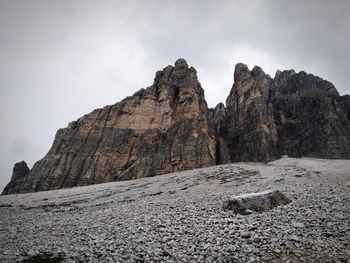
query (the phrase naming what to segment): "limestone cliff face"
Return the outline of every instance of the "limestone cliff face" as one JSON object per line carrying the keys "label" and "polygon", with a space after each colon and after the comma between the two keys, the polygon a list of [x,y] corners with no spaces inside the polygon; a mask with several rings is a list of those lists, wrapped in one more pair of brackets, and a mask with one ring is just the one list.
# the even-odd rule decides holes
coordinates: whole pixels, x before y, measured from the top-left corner
{"label": "limestone cliff face", "polygon": [[141,90],[117,104],[98,109],[69,124],[67,128],[58,130],[53,144],[50,150],[42,160],[38,161],[27,175],[18,179],[16,183],[5,189],[4,193],[30,192],[115,181],[133,179],[200,167],[216,165],[216,141],[213,130],[209,127],[207,108],[203,90],[197,78],[196,71],[193,67],[189,68],[185,60],[179,58],[173,66],[169,66],[157,72],[152,86]]}
{"label": "limestone cliff face", "polygon": [[140,91],[116,104],[96,110],[69,124],[67,128],[58,130],[53,144],[46,156],[35,164],[30,171],[24,161],[15,165],[11,181],[4,190],[3,194],[21,193],[54,189],[122,180],[134,179],[201,167],[238,161],[256,161],[267,162],[281,157],[286,154],[293,157],[350,158],[350,95],[340,96],[334,86],[329,82],[304,72],[297,73],[292,70],[277,72],[273,79],[260,68],[256,66],[250,71],[246,65],[240,63],[235,66],[234,83],[225,105],[220,103],[213,109],[208,109],[202,87],[198,81],[196,71],[193,67],[189,67],[184,59],[178,59],[174,66],[169,66],[156,73],[153,85]]}
{"label": "limestone cliff face", "polygon": [[227,108],[227,116],[223,132],[226,141],[229,149],[230,155],[232,161],[269,161],[277,158],[279,154],[278,149],[278,137],[277,128],[273,116],[273,108],[269,103],[270,89],[272,82],[271,78],[264,73],[260,67],[255,67],[251,72],[245,64],[236,64],[234,76],[234,84],[226,102]]}
{"label": "limestone cliff face", "polygon": [[296,73],[293,71],[284,71],[276,74],[271,90],[272,95],[269,101],[273,104],[275,122],[278,128],[280,147],[281,154],[286,154],[296,157],[308,156],[312,157],[333,158],[350,158],[350,132],[349,103],[348,96],[340,96],[332,83],[304,72]]}
{"label": "limestone cliff face", "polygon": [[226,119],[222,134],[227,144],[232,161],[262,161],[267,162],[278,158],[285,154],[294,157],[301,157],[305,156],[325,158],[350,158],[350,120],[349,115],[350,95],[340,96],[332,83],[304,72],[297,73],[293,70],[277,72],[274,79],[267,75],[257,66],[251,71],[243,64],[237,64],[235,69],[233,86],[230,94],[227,99]]}

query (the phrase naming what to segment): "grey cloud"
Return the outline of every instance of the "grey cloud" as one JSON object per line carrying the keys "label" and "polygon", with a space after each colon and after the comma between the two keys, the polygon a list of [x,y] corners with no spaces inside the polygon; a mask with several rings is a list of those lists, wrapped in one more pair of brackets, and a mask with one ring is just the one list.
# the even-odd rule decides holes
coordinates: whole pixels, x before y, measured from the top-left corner
{"label": "grey cloud", "polygon": [[295,1],[245,1],[241,0],[213,1],[167,1],[103,1],[64,0],[60,1],[32,0],[0,0],[0,114],[3,125],[1,131],[0,189],[10,180],[13,163],[25,159],[31,165],[48,151],[57,129],[95,108],[114,103],[138,90],[151,84],[156,71],[172,63],[179,57],[183,57],[196,68],[210,107],[226,99],[233,81],[232,76],[235,62],[245,62],[250,66],[261,65],[271,76],[278,69],[306,70],[329,80],[336,85],[341,94],[350,93],[347,77],[350,68],[348,43],[350,39],[350,1],[330,1],[323,0]]}

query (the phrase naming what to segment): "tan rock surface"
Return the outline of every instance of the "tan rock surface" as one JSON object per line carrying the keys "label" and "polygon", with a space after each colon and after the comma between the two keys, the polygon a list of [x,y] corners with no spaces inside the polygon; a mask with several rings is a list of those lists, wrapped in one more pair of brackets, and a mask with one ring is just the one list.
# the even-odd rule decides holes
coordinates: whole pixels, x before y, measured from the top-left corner
{"label": "tan rock surface", "polygon": [[207,117],[207,105],[204,99],[204,93],[199,82],[194,68],[189,68],[185,60],[179,59],[174,66],[169,66],[157,72],[153,85],[136,93],[117,104],[98,109],[69,124],[67,128],[58,130],[52,147],[45,157],[34,165],[28,175],[23,178],[21,182],[6,189],[3,193],[28,192],[62,188],[74,186],[133,179],[200,167],[216,165],[216,139],[209,125]]}

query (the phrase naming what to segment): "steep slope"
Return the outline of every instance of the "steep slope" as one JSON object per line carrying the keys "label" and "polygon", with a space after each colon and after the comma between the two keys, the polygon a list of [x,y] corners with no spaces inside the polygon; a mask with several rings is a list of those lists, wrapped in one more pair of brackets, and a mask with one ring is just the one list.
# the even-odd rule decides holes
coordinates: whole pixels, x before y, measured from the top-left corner
{"label": "steep slope", "polygon": [[198,81],[196,71],[193,67],[189,68],[185,59],[178,59],[174,66],[169,66],[156,73],[154,84],[146,89],[142,89],[133,95],[114,105],[95,110],[91,113],[69,124],[67,128],[58,130],[53,144],[50,150],[44,158],[35,164],[28,174],[11,182],[4,190],[3,194],[38,191],[107,182],[140,178],[182,170],[208,166],[216,164],[216,141],[213,133],[210,129],[207,117],[207,105],[204,99],[204,93]]}
{"label": "steep slope", "polygon": [[[334,160],[283,158],[268,164],[254,163],[236,163],[186,171],[132,181],[117,182],[21,195],[0,196],[0,263],[49,262],[76,263],[91,262],[114,262],[119,263],[152,262],[273,262],[348,262],[350,254],[349,248],[350,232],[350,173],[350,160]],[[292,202],[286,205],[277,207],[269,211],[242,216],[222,209],[223,202],[232,196],[267,190],[278,190],[285,194]],[[44,255],[62,259],[62,261],[37,260]]]}

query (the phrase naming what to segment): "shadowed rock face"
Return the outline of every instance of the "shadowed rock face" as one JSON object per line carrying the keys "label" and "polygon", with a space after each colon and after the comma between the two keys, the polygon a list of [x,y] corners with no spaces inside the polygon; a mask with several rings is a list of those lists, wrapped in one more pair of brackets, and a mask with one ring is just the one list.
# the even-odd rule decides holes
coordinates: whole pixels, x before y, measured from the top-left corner
{"label": "shadowed rock face", "polygon": [[274,82],[271,88],[272,95],[269,102],[273,105],[273,113],[279,136],[280,153],[296,157],[308,156],[312,157],[333,158],[350,158],[350,119],[348,114],[350,105],[349,101],[346,96],[341,97],[334,86],[329,82],[315,76],[301,72],[297,74],[291,74],[291,72],[286,71],[276,75]]}
{"label": "shadowed rock face", "polygon": [[285,154],[295,157],[305,156],[327,158],[350,158],[350,123],[349,112],[350,102],[349,95],[340,96],[334,86],[329,82],[304,72],[296,73],[292,70],[282,72],[278,71],[273,79],[256,66],[251,72],[245,64],[236,64],[233,87],[226,101],[227,106],[225,123],[222,133],[227,144],[232,161],[270,161],[276,159]]}
{"label": "shadowed rock face", "polygon": [[12,189],[16,187],[18,183],[21,179],[22,178],[29,173],[30,170],[27,165],[25,161],[23,161],[16,163],[14,166],[12,175],[10,183],[5,187],[3,192],[4,194],[9,193],[11,193]]}
{"label": "shadowed rock face", "polygon": [[240,63],[235,66],[234,83],[225,105],[220,103],[213,109],[208,109],[203,90],[197,78],[196,70],[183,59],[175,61],[175,66],[169,66],[156,73],[153,85],[140,91],[118,103],[92,112],[69,124],[67,128],[58,130],[52,146],[46,156],[35,164],[31,170],[13,177],[2,194],[20,193],[55,189],[113,181],[134,179],[218,164],[240,161],[257,161],[266,162],[277,159],[286,154],[295,157],[307,156],[325,158],[350,158],[350,95],[340,96],[334,86],[329,82],[304,72],[296,73],[292,70],[282,72],[278,71],[273,79],[260,68],[256,66],[250,71],[246,65]]}
{"label": "shadowed rock face", "polygon": [[234,76],[234,84],[226,102],[227,108],[227,116],[223,132],[226,141],[230,152],[231,161],[269,161],[275,159],[279,156],[278,147],[278,137],[277,128],[273,116],[273,107],[269,104],[270,88],[273,80],[263,72],[261,68],[255,67],[251,72],[245,64],[236,64]]}

